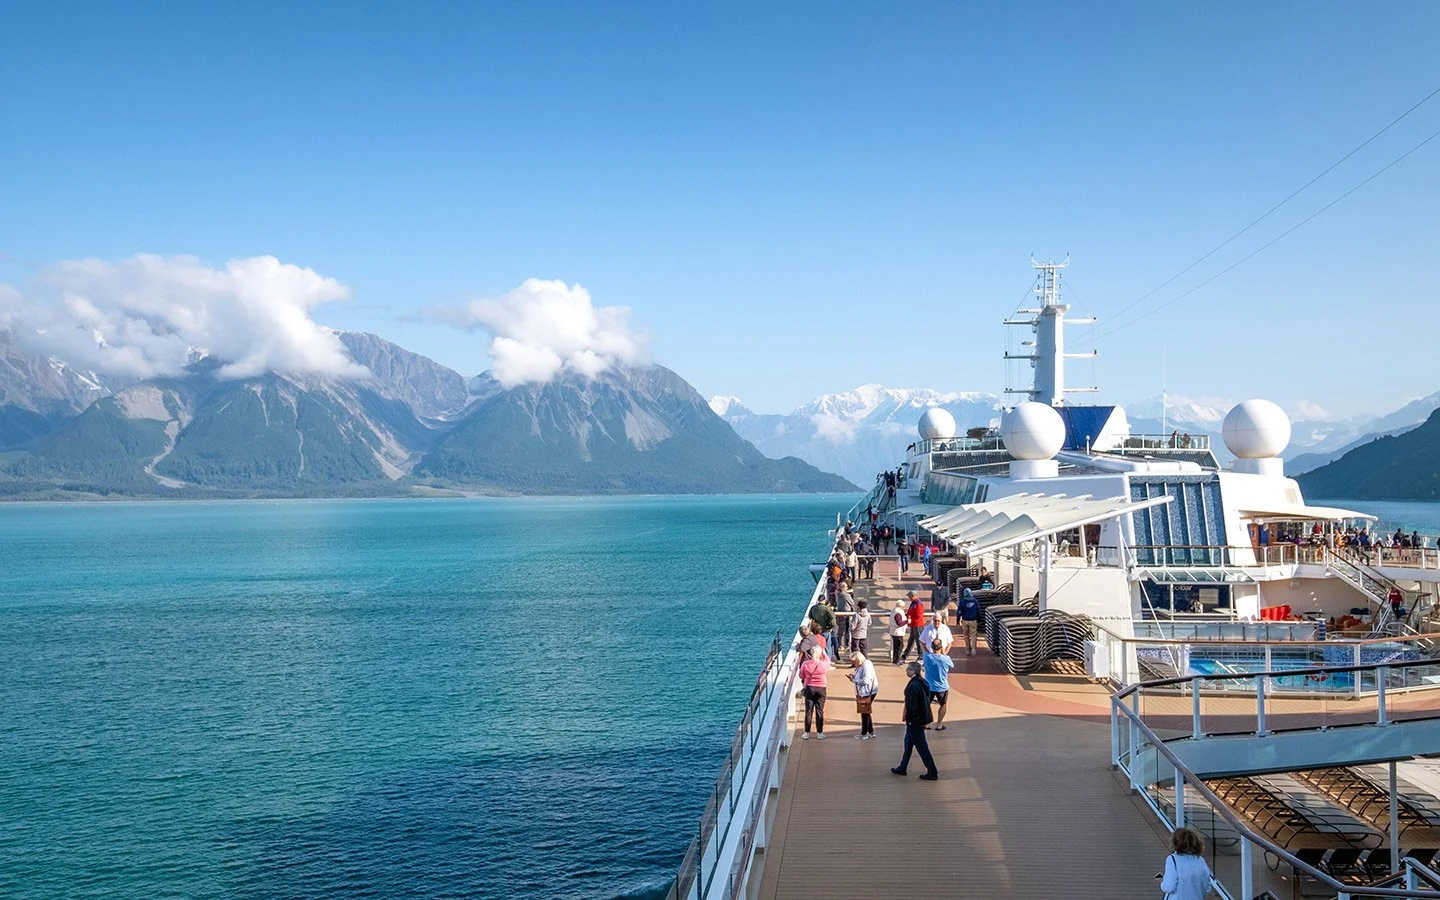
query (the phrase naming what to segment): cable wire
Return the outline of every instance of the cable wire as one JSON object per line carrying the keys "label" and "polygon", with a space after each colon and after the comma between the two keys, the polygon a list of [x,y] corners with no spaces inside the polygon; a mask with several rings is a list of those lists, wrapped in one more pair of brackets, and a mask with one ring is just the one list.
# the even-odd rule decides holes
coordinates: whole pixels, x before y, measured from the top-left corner
{"label": "cable wire", "polygon": [[1196,267],[1241,236],[1352,157],[1440,93],[1440,88],[1437,88],[1325,169],[1266,211],[1187,266],[1137,299],[1110,316],[1112,320],[1120,318],[1123,314],[1146,300]]}
{"label": "cable wire", "polygon": [[1436,131],[1416,145],[1350,189],[1272,239],[1208,278],[1178,295],[1126,323],[1107,330],[1093,339],[1097,341],[1137,323],[1194,293],[1270,247],[1361,189],[1440,136],[1440,131]]}

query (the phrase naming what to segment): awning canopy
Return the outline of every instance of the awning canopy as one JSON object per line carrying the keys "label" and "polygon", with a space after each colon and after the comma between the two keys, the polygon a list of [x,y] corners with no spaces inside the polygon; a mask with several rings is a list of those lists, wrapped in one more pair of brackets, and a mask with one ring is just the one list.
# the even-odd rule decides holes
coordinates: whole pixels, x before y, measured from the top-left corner
{"label": "awning canopy", "polygon": [[922,517],[936,516],[956,508],[953,504],[922,503],[895,509],[892,514]]}
{"label": "awning canopy", "polygon": [[919,521],[921,526],[970,554],[983,553],[997,548],[1012,546],[1047,535],[1116,517],[1134,511],[1170,502],[1173,498],[1167,495],[1140,501],[1119,497],[1096,499],[1086,495],[1071,497],[1061,495],[1019,494],[982,503],[958,506],[948,513]]}
{"label": "awning canopy", "polygon": [[1335,521],[1347,519],[1355,519],[1376,520],[1373,515],[1345,509],[1301,504],[1270,503],[1259,509],[1241,509],[1239,514],[1253,521],[1263,522],[1280,521]]}

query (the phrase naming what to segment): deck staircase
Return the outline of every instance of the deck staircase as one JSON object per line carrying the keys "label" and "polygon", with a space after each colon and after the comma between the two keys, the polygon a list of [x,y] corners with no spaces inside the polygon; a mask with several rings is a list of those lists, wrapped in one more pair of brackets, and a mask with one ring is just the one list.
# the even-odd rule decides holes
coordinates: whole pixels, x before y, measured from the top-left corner
{"label": "deck staircase", "polygon": [[[1414,632],[1420,604],[1414,601],[1413,592],[1407,592],[1396,583],[1362,562],[1336,552],[1328,552],[1324,555],[1328,570],[1367,596],[1376,608],[1372,636],[1386,636],[1396,632],[1396,625]],[[1412,601],[1409,605],[1407,616],[1402,620],[1396,620],[1388,601],[1391,589],[1399,590]]]}

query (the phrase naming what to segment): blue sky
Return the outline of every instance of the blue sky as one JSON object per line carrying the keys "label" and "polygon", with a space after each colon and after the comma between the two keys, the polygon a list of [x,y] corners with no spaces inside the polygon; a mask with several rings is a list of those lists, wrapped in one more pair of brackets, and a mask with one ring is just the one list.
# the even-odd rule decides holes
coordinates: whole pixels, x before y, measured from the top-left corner
{"label": "blue sky", "polygon": [[[600,305],[628,305],[653,354],[707,394],[737,394],[759,411],[785,411],[819,394],[865,383],[992,391],[1005,387],[1003,319],[1031,285],[1030,256],[1071,256],[1070,300],[1110,329],[1207,277],[1308,215],[1440,128],[1438,97],[1247,235],[1119,321],[1107,321],[1440,85],[1440,4],[1026,4],[934,3],[468,4],[11,4],[0,28],[0,281],[23,286],[59,260],[187,253],[214,263],[267,253],[341,281],[352,297],[314,312],[324,324],[373,331],[469,374],[486,367],[487,337],[419,318],[425,307],[505,294],[533,276],[582,283]],[[1195,295],[1103,340],[1093,376],[1120,402],[1158,392],[1163,344],[1172,393],[1315,403],[1333,412],[1384,411],[1440,387],[1427,351],[1440,336],[1434,273],[1440,252],[1440,139],[1316,220]]]}

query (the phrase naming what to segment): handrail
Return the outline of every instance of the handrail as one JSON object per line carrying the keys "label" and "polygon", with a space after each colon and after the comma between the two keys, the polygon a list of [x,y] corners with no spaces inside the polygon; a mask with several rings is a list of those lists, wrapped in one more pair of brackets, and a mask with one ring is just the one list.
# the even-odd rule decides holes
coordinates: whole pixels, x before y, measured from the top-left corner
{"label": "handrail", "polygon": [[[1229,644],[1260,647],[1267,646],[1280,646],[1291,648],[1310,646],[1359,646],[1379,644],[1413,643],[1425,640],[1440,640],[1440,633],[1432,632],[1381,638],[1337,638],[1313,641],[1230,639],[1212,638],[1183,639],[1136,637],[1126,637],[1115,633],[1099,622],[1092,620],[1092,626],[1119,642],[1152,645],[1224,645]],[[1440,660],[1429,660],[1429,664],[1436,665]],[[1266,624],[1261,622],[1248,624]]]}
{"label": "handrail", "polygon": [[[1164,679],[1132,685],[1112,696],[1112,723],[1123,715],[1130,723],[1130,727],[1143,735],[1151,747],[1171,764],[1178,778],[1195,790],[1209,803],[1213,811],[1226,821],[1242,838],[1273,854],[1343,896],[1364,896],[1410,898],[1440,898],[1440,891],[1417,888],[1388,888],[1347,884],[1295,856],[1268,837],[1253,830],[1192,771],[1178,757],[1154,731],[1149,728],[1138,713],[1122,701],[1142,688],[1167,686],[1177,681],[1191,681],[1212,676],[1193,676],[1180,679]],[[1391,665],[1401,667],[1405,663],[1379,666],[1339,667],[1323,667],[1336,670],[1387,668]],[[1267,672],[1243,677],[1273,677],[1294,672]],[[1117,752],[1113,763],[1124,768],[1120,758],[1124,755]],[[1249,873],[1242,871],[1242,880],[1249,882]],[[1135,744],[1133,740],[1129,751],[1133,759]],[[1213,677],[1235,679],[1234,675]]]}
{"label": "handrail", "polygon": [[1440,660],[1430,659],[1390,661],[1357,665],[1329,665],[1300,668],[1237,673],[1196,674],[1134,683],[1116,692],[1111,699],[1119,699],[1127,697],[1141,689],[1163,687],[1212,680],[1227,681],[1289,677],[1299,674],[1308,675],[1330,674],[1359,671],[1375,671],[1379,669],[1402,669],[1420,667],[1435,667],[1440,664]]}
{"label": "handrail", "polygon": [[[668,894],[669,900],[724,900],[735,897],[752,859],[758,831],[762,827],[769,791],[761,787],[772,780],[777,751],[785,746],[795,680],[798,672],[798,633],[786,642],[777,634],[742,718],[699,825]],[[802,625],[827,589],[828,577],[819,578],[801,619]],[[739,805],[748,793],[749,805]],[[722,809],[729,811],[722,824]],[[736,786],[737,767],[740,783]]]}

